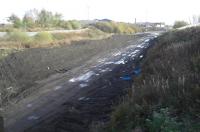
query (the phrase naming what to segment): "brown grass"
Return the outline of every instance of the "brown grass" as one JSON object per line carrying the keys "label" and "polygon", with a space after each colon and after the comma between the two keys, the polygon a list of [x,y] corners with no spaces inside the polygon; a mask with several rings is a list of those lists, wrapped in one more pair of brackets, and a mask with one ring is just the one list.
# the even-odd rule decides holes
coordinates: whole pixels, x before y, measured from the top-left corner
{"label": "brown grass", "polygon": [[[99,30],[94,28],[90,28],[79,32],[59,33],[52,33],[52,37],[53,41],[49,41],[37,40],[37,38],[31,38],[33,37],[26,38],[30,40],[30,41],[19,40],[21,39],[19,37],[17,41],[14,39],[13,41],[13,37],[11,34],[9,37],[9,35],[4,38],[1,38],[0,41],[0,49],[16,49],[33,48],[50,47],[55,47],[63,45],[69,44],[73,41],[77,41],[91,39],[102,39],[110,36],[112,34],[107,34]],[[17,34],[21,34],[23,33],[19,31],[14,33],[17,35]],[[24,33],[23,35],[25,35]],[[47,36],[47,33],[46,34]]]}
{"label": "brown grass", "polygon": [[200,80],[200,37],[199,39],[200,32],[200,28],[192,28],[186,30],[178,31],[174,31],[166,33],[158,38],[153,48],[149,50],[147,57],[141,64],[143,73],[139,78],[135,78],[134,85],[125,98],[112,114],[111,120],[106,127],[104,131],[121,132],[132,132],[134,129],[139,127],[143,131],[148,131],[152,132],[157,131],[182,131],[189,132],[198,131],[200,128]]}

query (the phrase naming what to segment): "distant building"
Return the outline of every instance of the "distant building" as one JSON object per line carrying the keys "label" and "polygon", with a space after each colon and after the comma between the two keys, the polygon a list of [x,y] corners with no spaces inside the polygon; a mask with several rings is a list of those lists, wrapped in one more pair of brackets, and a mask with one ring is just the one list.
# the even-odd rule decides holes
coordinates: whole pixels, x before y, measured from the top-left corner
{"label": "distant building", "polygon": [[100,22],[111,22],[113,20],[107,19],[96,19]]}
{"label": "distant building", "polygon": [[138,26],[143,28],[147,31],[154,30],[165,30],[166,28],[166,26],[164,22],[139,22],[135,24],[138,25]]}
{"label": "distant building", "polygon": [[136,25],[147,27],[165,27],[166,26],[164,22],[154,22],[156,23],[152,22],[140,22],[135,24],[138,24]]}

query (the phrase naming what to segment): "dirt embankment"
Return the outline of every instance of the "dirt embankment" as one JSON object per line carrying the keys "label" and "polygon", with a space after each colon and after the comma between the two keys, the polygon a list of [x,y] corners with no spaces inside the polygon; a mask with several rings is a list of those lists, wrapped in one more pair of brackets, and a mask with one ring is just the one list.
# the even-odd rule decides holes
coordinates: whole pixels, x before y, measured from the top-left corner
{"label": "dirt embankment", "polygon": [[114,49],[119,49],[127,45],[127,42],[137,36],[125,35],[118,35],[102,40],[87,40],[76,42],[74,42],[70,45],[60,47],[52,48],[42,48],[28,49],[24,51],[11,54],[0,62],[0,80],[1,104],[9,101],[9,99],[22,93],[33,85],[35,85],[37,80],[40,80],[58,72],[64,72],[78,66],[82,65],[86,61],[98,54],[108,53]]}

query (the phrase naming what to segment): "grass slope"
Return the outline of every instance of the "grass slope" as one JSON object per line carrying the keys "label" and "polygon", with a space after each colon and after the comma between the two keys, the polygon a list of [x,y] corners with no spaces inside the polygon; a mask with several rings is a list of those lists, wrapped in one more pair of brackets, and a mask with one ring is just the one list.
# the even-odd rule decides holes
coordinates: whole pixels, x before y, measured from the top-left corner
{"label": "grass slope", "polygon": [[155,46],[148,51],[147,57],[141,64],[143,70],[142,75],[136,78],[132,87],[125,98],[115,109],[111,116],[111,121],[106,125],[102,127],[98,127],[92,131],[123,132],[171,132],[196,132],[200,130],[200,36],[200,27],[185,30],[168,32],[159,37],[155,42]]}

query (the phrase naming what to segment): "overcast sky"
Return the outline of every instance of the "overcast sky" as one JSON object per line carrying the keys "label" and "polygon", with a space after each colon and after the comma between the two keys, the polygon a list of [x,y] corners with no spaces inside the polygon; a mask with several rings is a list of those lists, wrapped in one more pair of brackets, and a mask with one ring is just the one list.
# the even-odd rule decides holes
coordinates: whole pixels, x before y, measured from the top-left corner
{"label": "overcast sky", "polygon": [[45,9],[54,12],[62,13],[65,20],[66,19],[80,19],[78,20],[88,19],[88,9],[89,11],[89,19],[102,19],[106,18],[118,21],[133,22],[136,17],[137,21],[163,22],[168,24],[172,24],[176,20],[182,20],[189,21],[189,17],[192,21],[192,15],[200,15],[200,0],[0,0],[0,21],[4,21],[7,17],[14,13],[19,16],[22,17],[25,12],[31,9],[35,8],[40,10]]}

